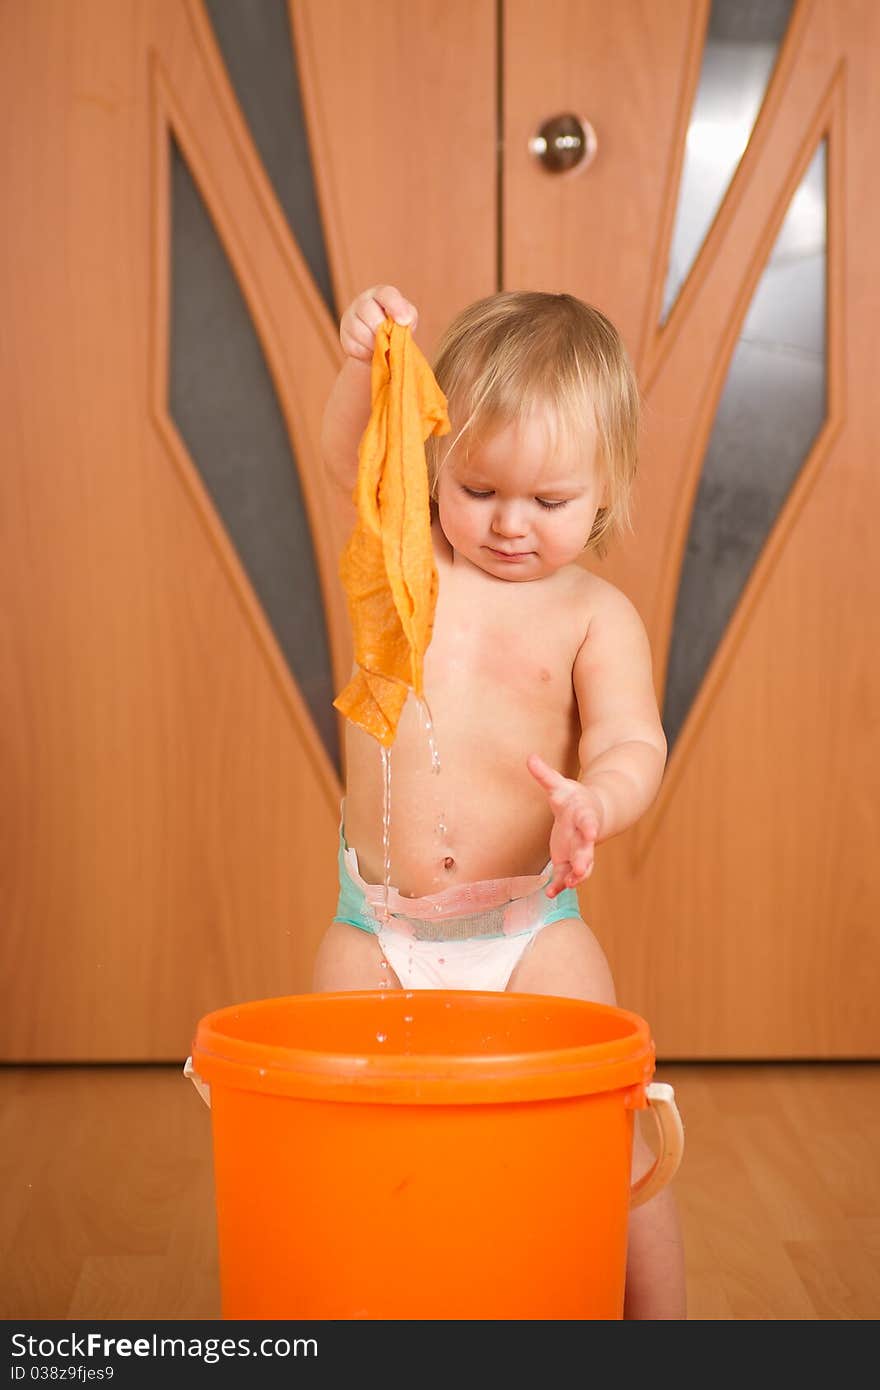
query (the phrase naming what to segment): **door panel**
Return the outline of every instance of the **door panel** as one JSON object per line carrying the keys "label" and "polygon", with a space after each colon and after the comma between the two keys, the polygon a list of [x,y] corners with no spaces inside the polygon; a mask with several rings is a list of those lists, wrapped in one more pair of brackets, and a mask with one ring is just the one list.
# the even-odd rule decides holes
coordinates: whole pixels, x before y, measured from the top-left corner
{"label": "door panel", "polygon": [[[236,100],[206,10],[195,0],[85,0],[74,6],[36,0],[0,9],[0,48],[7,135],[2,153],[6,246],[1,268],[5,331],[0,337],[0,407],[4,421],[2,592],[3,785],[8,811],[2,854],[4,896],[1,977],[16,986],[3,1005],[0,1053],[4,1060],[174,1059],[185,1055],[198,1017],[225,1002],[307,989],[315,945],[334,908],[339,781],[242,562],[169,413],[170,143],[173,135],[247,305],[290,441],[313,541],[337,689],[348,677],[352,645],[336,568],[343,514],[318,465],[322,407],[341,359],[336,322],[310,275]],[[340,38],[349,57],[338,74],[330,63],[307,75],[307,101],[338,112],[336,85],[356,61],[390,97],[348,113],[362,149],[381,148],[387,162],[372,200],[321,204],[337,298],[414,262],[413,248],[438,248],[437,206],[454,203],[455,166],[430,156],[444,132],[473,129],[484,142],[485,191],[470,215],[471,244],[457,246],[455,292],[467,298],[494,288],[494,154],[483,133],[495,89],[489,6],[422,4],[419,16],[446,56],[465,52],[480,80],[425,88],[424,66],[393,59],[411,40],[403,6],[383,6],[381,24]],[[313,40],[333,7],[296,5],[295,23]],[[447,268],[432,255],[438,278],[418,283],[430,322]],[[424,116],[414,144],[406,120],[389,115],[418,105]],[[397,190],[390,175],[403,167],[407,183]],[[233,349],[206,341],[205,353]]]}
{"label": "door panel", "polygon": [[[880,954],[876,929],[880,876],[872,866],[879,828],[877,708],[880,682],[876,617],[880,572],[866,532],[880,500],[869,440],[877,313],[876,247],[880,242],[880,200],[864,179],[880,109],[870,56],[880,41],[880,11],[870,5],[807,0],[795,8],[755,130],[711,230],[665,326],[660,326],[662,291],[688,110],[673,119],[671,89],[692,92],[707,8],[691,4],[613,7],[614,23],[630,30],[624,82],[597,87],[586,37],[602,32],[604,5],[576,6],[583,41],[570,43],[569,69],[587,52],[584,86],[601,147],[595,165],[554,185],[515,148],[522,208],[532,204],[531,232],[516,218],[506,222],[508,258],[532,283],[552,283],[593,299],[620,323],[638,367],[646,409],[634,533],[600,569],[630,595],[647,622],[662,696],[681,566],[707,442],[744,319],[794,193],[823,138],[828,153],[827,418],[772,528],[673,749],[661,794],[638,828],[603,848],[582,904],[610,955],[621,1000],[650,1018],[660,1052],[666,1057],[875,1056],[880,1050],[873,997]],[[658,156],[646,173],[654,193],[639,254],[630,254],[631,216],[618,228],[619,197],[607,198],[613,175],[598,179],[603,129],[631,133],[640,120],[657,131]],[[513,64],[505,90],[509,131],[543,118],[521,65]],[[551,244],[533,235],[549,186],[551,217],[585,232]],[[625,185],[648,148],[632,141],[617,178]],[[534,8],[514,2],[506,9],[511,37]],[[622,237],[621,271],[595,281],[591,267],[609,265]],[[647,25],[662,10],[671,48],[661,48]],[[547,33],[554,33],[569,6],[541,7]],[[555,107],[578,100],[569,90]]]}

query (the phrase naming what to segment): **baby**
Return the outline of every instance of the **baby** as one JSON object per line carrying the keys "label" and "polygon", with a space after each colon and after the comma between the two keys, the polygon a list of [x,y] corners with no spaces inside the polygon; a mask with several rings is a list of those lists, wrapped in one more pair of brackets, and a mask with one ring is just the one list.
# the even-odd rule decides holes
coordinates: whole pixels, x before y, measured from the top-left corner
{"label": "baby", "polygon": [[[382,762],[376,741],[350,722],[346,726],[346,788],[339,848],[340,892],[337,914],[318,950],[313,987],[319,991],[388,988],[467,988],[565,995],[614,1005],[614,987],[602,947],[581,917],[575,888],[592,874],[596,846],[635,823],[658,793],[667,749],[653,688],[650,650],[642,621],[624,594],[577,562],[625,526],[637,454],[638,388],[617,331],[598,311],[565,294],[517,292],[496,294],[465,309],[447,329],[432,367],[450,408],[451,433],[426,442],[432,501],[432,539],[440,585],[433,634],[425,659],[424,684],[441,771],[435,776],[424,716],[413,698],[405,705],[391,754],[390,888],[385,881]],[[326,405],[322,440],[323,459],[350,505],[357,472],[357,448],[370,412],[370,367],[376,330],[387,317],[417,327],[417,309],[392,285],[365,290],[344,313],[339,334],[347,359]],[[684,1278],[675,1206],[668,1188],[631,1215],[626,1317],[684,1318]],[[637,1136],[634,1173],[649,1168],[652,1155]]]}

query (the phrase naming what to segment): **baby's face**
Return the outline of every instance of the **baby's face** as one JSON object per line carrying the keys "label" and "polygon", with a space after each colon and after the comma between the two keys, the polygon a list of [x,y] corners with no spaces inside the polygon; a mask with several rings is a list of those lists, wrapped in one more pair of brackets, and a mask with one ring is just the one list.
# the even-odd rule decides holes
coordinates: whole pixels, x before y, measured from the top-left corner
{"label": "baby's face", "polygon": [[599,507],[603,504],[603,491],[596,464],[595,430],[576,456],[550,449],[547,426],[541,416],[533,413],[520,427],[515,422],[499,428],[465,458],[456,448],[438,472],[437,499],[440,524],[457,557],[463,557],[487,573],[504,580],[521,582],[544,578],[577,559],[584,550]]}

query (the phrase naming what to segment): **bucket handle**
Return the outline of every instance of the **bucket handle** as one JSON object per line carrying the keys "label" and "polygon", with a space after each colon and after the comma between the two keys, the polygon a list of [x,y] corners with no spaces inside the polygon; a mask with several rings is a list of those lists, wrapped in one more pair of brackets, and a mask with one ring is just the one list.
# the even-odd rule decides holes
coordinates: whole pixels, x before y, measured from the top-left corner
{"label": "bucket handle", "polygon": [[631,1209],[641,1205],[649,1200],[671,1181],[679,1167],[683,1156],[684,1140],[683,1124],[675,1102],[673,1087],[666,1083],[654,1082],[645,1086],[645,1096],[656,1124],[659,1138],[659,1152],[653,1165],[631,1188]]}
{"label": "bucket handle", "polygon": [[186,1060],[183,1070],[184,1077],[191,1080],[201,1098],[210,1110],[211,1107],[211,1096],[209,1084],[202,1080],[195,1071],[192,1059],[190,1055]]}

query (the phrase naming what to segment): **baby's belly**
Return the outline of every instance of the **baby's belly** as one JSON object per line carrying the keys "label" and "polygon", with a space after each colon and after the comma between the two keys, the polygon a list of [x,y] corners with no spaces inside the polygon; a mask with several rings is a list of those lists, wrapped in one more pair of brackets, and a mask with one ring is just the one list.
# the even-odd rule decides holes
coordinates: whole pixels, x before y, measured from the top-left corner
{"label": "baby's belly", "polygon": [[[415,898],[483,879],[538,874],[548,862],[552,817],[547,798],[525,766],[526,755],[534,750],[573,776],[577,768],[569,766],[577,745],[556,720],[554,731],[507,723],[496,709],[496,719],[454,720],[455,736],[444,736],[444,718],[434,709],[440,772],[434,774],[428,740],[413,700],[408,701],[391,754],[390,883],[402,893]],[[383,778],[379,745],[359,730],[348,727],[347,738],[346,840],[357,852],[361,877],[374,884],[383,882]]]}

